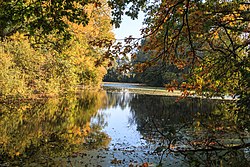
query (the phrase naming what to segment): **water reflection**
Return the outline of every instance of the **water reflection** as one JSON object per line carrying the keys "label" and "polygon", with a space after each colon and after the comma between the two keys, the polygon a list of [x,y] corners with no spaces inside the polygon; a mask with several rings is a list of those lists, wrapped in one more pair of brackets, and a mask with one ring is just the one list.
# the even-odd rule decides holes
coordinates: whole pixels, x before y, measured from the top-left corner
{"label": "water reflection", "polygon": [[[140,151],[147,155],[145,157],[141,154],[138,155],[156,164],[155,156],[161,157],[158,160],[158,164],[185,166],[189,165],[194,166],[229,166],[239,164],[246,167],[250,160],[249,147],[249,136],[248,127],[244,127],[241,123],[237,121],[238,113],[226,110],[224,106],[228,103],[232,103],[232,101],[213,100],[193,98],[186,99],[176,102],[177,98],[175,97],[157,96],[151,95],[133,94],[124,91],[120,92],[111,92],[107,94],[108,98],[107,110],[114,107],[118,110],[129,110],[129,115],[128,122],[131,126],[135,126],[142,139],[146,141],[147,146],[151,147],[145,151],[136,149],[135,151]],[[120,131],[129,131],[125,128]]]}
{"label": "water reflection", "polygon": [[[102,105],[106,96],[105,92],[84,92],[77,96],[70,96],[63,98],[58,98],[46,100],[19,102],[12,103],[10,102],[0,104],[0,110],[1,114],[0,119],[0,164],[6,166],[21,166],[34,163],[46,166],[59,166],[60,162],[52,158],[56,157],[65,157],[79,150],[83,150],[87,147],[92,147],[107,146],[109,142],[109,138],[105,133],[101,132],[103,125],[103,121],[98,121],[98,124],[90,124],[91,117],[96,115],[98,110]],[[100,116],[99,114],[99,119],[104,119]]]}
{"label": "water reflection", "polygon": [[198,99],[192,98],[182,100],[176,103],[176,97],[170,97],[129,93],[128,89],[118,90],[110,90],[102,91],[82,92],[77,95],[46,100],[28,101],[13,103],[9,102],[0,104],[0,166],[33,166],[37,165],[44,166],[61,166],[67,164],[70,166],[81,166],[85,165],[92,166],[127,166],[130,164],[141,164],[146,162],[152,165],[173,166],[234,166],[237,164],[241,166],[247,166],[250,160],[249,135],[247,124],[248,120],[243,121],[241,116],[242,125],[239,121],[237,112],[230,112],[223,107],[225,101]]}

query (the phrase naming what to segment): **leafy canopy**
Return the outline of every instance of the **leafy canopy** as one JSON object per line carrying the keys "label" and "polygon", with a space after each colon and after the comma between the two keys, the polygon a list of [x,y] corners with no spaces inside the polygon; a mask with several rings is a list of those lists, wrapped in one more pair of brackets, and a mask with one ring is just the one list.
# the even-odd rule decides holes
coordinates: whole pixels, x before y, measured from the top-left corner
{"label": "leafy canopy", "polygon": [[[139,46],[140,42],[133,43],[137,49],[146,53],[150,52],[151,59],[136,66],[143,69],[156,64],[164,66],[171,63],[180,69],[189,69],[187,73],[183,76],[185,81],[182,85],[185,89],[195,89],[197,93],[210,92],[209,96],[231,93],[237,96],[244,97],[249,95],[243,95],[243,91],[249,92],[249,49],[250,42],[249,38],[250,26],[250,3],[243,0],[220,1],[218,0],[205,1],[199,0],[169,0],[157,1],[141,0],[137,1],[133,0],[109,0],[108,3],[111,9],[112,18],[111,22],[118,28],[124,14],[129,15],[133,20],[137,17],[140,10],[144,11],[146,16],[144,21],[145,27],[141,32],[146,42],[143,46]],[[47,37],[52,34],[51,38],[56,37],[56,40],[67,40],[71,38],[73,33],[67,21],[85,26],[89,23],[90,17],[87,6],[92,3],[95,8],[99,8],[107,2],[95,0],[91,1],[69,0],[50,1],[48,0],[12,0],[10,1],[0,1],[0,38],[3,39],[18,31],[30,37],[35,37],[35,41],[39,41],[40,37]],[[122,52],[119,45],[113,47],[120,53],[126,55],[126,51],[134,53],[132,43],[134,39],[130,37],[126,39],[127,45]],[[100,40],[94,40],[94,49],[98,46],[102,46],[102,42],[108,42],[104,37]],[[181,83],[176,84],[179,88]]]}
{"label": "leafy canopy", "polygon": [[40,36],[45,36],[49,34],[55,33],[63,35],[64,40],[70,39],[70,33],[68,29],[69,26],[66,21],[67,19],[71,22],[84,25],[88,24],[89,20],[86,9],[87,5],[93,4],[97,7],[101,3],[97,0],[59,0],[55,1],[51,0],[16,0],[4,1],[0,0],[0,38],[12,35],[18,31],[22,32],[29,36],[37,35]]}
{"label": "leafy canopy", "polygon": [[[146,14],[144,22],[146,28],[142,29],[141,32],[145,41],[141,46],[139,41],[134,43],[138,49],[146,54],[150,53],[151,59],[142,63],[139,63],[138,67],[144,70],[149,67],[160,62],[164,66],[167,64],[173,64],[180,69],[188,68],[189,72],[184,77],[188,83],[185,83],[184,87],[196,90],[197,94],[206,91],[211,92],[210,96],[217,95],[222,95],[226,93],[231,93],[238,96],[247,87],[246,85],[249,81],[249,48],[250,42],[249,38],[250,28],[250,3],[243,0],[222,1],[214,0],[210,1],[188,0],[182,0],[146,1],[140,1],[136,2],[128,0],[121,3],[117,1],[111,1],[117,5],[111,6],[114,8],[113,15],[115,16],[114,20],[119,22],[121,14],[125,13],[129,15],[135,12],[135,8],[139,9],[142,8]],[[135,39],[129,37],[127,40],[130,45]],[[131,8],[126,8],[126,5],[132,4]],[[136,16],[137,12],[132,18]],[[118,9],[116,6],[120,6]]]}

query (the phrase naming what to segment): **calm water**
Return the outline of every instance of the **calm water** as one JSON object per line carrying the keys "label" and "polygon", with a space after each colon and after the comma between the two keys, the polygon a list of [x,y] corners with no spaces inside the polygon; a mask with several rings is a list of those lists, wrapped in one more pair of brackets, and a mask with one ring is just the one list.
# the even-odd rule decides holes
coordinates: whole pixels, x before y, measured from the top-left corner
{"label": "calm water", "polygon": [[[119,86],[110,84],[106,86],[104,91],[85,91],[80,93],[76,96],[69,96],[64,98],[35,101],[29,101],[16,103],[0,104],[0,166],[105,166],[132,166],[141,165],[158,166],[160,163],[163,166],[248,166],[250,163],[250,148],[245,146],[250,140],[248,129],[244,123],[240,124],[236,124],[236,119],[239,118],[239,113],[234,113],[223,110],[224,103],[233,103],[224,101],[208,100],[191,98],[178,101],[177,97],[173,97],[132,93],[131,94],[129,88],[144,88],[140,85],[131,85]],[[242,149],[237,148],[242,145]]]}

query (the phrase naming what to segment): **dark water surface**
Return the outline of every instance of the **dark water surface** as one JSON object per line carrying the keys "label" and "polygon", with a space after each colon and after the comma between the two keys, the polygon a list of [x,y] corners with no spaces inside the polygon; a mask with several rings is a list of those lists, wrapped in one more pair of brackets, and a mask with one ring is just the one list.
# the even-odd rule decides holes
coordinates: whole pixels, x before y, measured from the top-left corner
{"label": "dark water surface", "polygon": [[[250,149],[247,143],[250,143],[249,127],[245,127],[243,123],[239,125],[237,121],[239,113],[225,111],[223,105],[232,101],[212,100],[189,98],[180,101],[176,97],[131,93],[129,89],[135,85],[127,85],[121,89],[118,85],[105,85],[104,91],[85,91],[80,93],[76,96],[74,95],[63,98],[44,100],[13,103],[0,103],[0,166],[104,166],[160,166],[249,166],[250,162]],[[142,88],[142,86],[134,86]]]}

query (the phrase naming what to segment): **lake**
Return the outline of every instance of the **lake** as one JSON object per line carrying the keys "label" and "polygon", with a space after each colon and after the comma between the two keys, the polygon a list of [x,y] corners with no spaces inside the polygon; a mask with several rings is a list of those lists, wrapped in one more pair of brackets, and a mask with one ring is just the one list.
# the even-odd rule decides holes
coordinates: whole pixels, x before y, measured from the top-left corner
{"label": "lake", "polygon": [[230,112],[223,107],[235,101],[212,100],[197,98],[190,98],[180,99],[177,92],[171,94],[160,88],[145,87],[144,85],[136,84],[105,83],[102,90],[97,91],[83,90],[75,95],[68,95],[62,98],[58,98],[16,102],[5,102],[0,104],[0,166],[87,166],[91,167],[122,166],[195,166],[248,166],[250,162],[250,138],[248,120],[240,119],[243,113]]}

